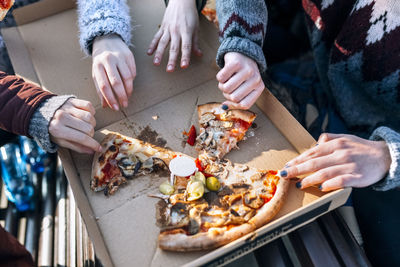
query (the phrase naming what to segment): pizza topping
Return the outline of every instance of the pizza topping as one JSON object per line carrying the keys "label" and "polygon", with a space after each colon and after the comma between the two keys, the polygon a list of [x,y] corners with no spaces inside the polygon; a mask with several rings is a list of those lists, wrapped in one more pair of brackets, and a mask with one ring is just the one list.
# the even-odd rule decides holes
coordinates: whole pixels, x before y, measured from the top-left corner
{"label": "pizza topping", "polygon": [[3,9],[10,9],[13,3],[13,1],[9,0],[1,0],[0,3],[0,7]]}
{"label": "pizza topping", "polygon": [[198,220],[194,219],[190,219],[189,221],[188,228],[188,234],[190,235],[194,235],[198,233],[200,229],[200,223],[199,225]]}
{"label": "pizza topping", "polygon": [[189,131],[188,136],[187,143],[192,146],[194,146],[196,138],[196,129],[194,125],[192,125]]}
{"label": "pizza topping", "polygon": [[208,177],[206,183],[207,189],[211,191],[218,191],[220,189],[221,185],[219,181],[216,177],[210,176],[212,177]]}
{"label": "pizza topping", "polygon": [[199,124],[204,124],[210,121],[211,120],[215,119],[215,117],[212,113],[206,112],[208,113],[205,113],[201,116],[199,120]]}
{"label": "pizza topping", "polygon": [[220,200],[216,192],[212,192],[212,191],[204,194],[203,197],[205,199],[209,206],[213,206],[222,207]]}
{"label": "pizza topping", "polygon": [[123,176],[129,179],[133,177],[138,172],[141,165],[141,162],[133,155],[130,157],[125,157],[119,160],[118,163],[118,167],[119,167],[121,171]]}
{"label": "pizza topping", "polygon": [[243,204],[249,207],[254,209],[258,209],[265,203],[263,199],[259,196],[254,194],[248,193],[244,195],[243,200]]}
{"label": "pizza topping", "polygon": [[104,189],[104,195],[108,196],[113,194],[118,190],[119,186],[126,183],[126,179],[125,178],[121,176],[117,176],[117,177],[112,178],[105,188]]}
{"label": "pizza topping", "polygon": [[200,181],[190,181],[187,186],[187,196],[188,196],[187,200],[190,201],[196,200],[202,197],[204,193],[204,186],[202,182]]}
{"label": "pizza topping", "polygon": [[175,190],[173,186],[172,187],[168,181],[166,181],[160,185],[159,188],[160,192],[165,195],[171,195],[173,194]]}

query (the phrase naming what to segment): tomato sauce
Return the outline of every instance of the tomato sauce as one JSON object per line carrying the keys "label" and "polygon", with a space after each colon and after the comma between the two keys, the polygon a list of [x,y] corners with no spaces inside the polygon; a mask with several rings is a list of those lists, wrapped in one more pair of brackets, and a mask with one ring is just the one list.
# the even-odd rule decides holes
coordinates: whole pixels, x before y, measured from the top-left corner
{"label": "tomato sauce", "polygon": [[3,9],[7,9],[11,8],[12,4],[13,3],[9,0],[0,0],[0,7]]}
{"label": "tomato sauce", "polygon": [[196,166],[200,172],[203,172],[204,170],[203,165],[202,167],[201,161],[197,158],[196,157],[195,162]]}

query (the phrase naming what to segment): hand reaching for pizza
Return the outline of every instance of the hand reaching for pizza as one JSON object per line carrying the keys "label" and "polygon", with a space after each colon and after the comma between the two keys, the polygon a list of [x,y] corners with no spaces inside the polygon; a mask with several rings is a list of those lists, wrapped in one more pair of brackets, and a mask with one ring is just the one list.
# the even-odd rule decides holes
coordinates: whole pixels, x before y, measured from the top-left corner
{"label": "hand reaching for pizza", "polygon": [[169,58],[166,70],[168,72],[173,72],[175,68],[179,53],[181,50],[181,59],[180,64],[181,68],[188,68],[192,51],[198,56],[203,55],[198,45],[199,18],[196,7],[196,0],[187,0],[183,1],[179,0],[170,0],[166,9],[161,26],[155,35],[148,48],[147,54],[151,55],[155,52],[154,60],[153,61],[154,65],[160,65],[164,52],[170,42]]}
{"label": "hand reaching for pizza", "polygon": [[389,149],[384,141],[371,141],[357,137],[353,135],[335,134],[322,134],[319,139],[317,145],[300,155],[296,158],[288,162],[287,167],[281,171],[281,176],[285,178],[293,178],[301,175],[312,174],[295,184],[299,188],[305,188],[319,184],[322,191],[329,191],[345,187],[365,187],[373,184],[384,178],[388,171],[391,163],[391,159]]}
{"label": "hand reaching for pizza", "polygon": [[227,52],[224,57],[225,65],[218,73],[216,77],[219,83],[218,87],[222,91],[224,96],[228,100],[223,103],[231,108],[242,109],[249,109],[256,101],[264,89],[265,87],[256,62],[250,58],[242,54],[235,52]]}
{"label": "hand reaching for pizza", "polygon": [[69,99],[61,108],[57,110],[49,124],[49,133],[52,141],[59,145],[76,151],[80,153],[84,153],[91,154],[96,151],[101,152],[102,148],[98,142],[92,138],[94,134],[94,128],[96,124],[94,116],[95,110],[90,102],[78,99]]}
{"label": "hand reaching for pizza", "polygon": [[109,106],[111,108],[117,111],[119,110],[119,104],[123,107],[128,107],[128,99],[131,95],[133,90],[133,81],[136,76],[136,68],[134,56],[128,47],[120,37],[114,34],[104,36],[96,37],[93,44],[93,51],[92,55],[93,59],[92,68],[92,75],[94,83],[96,87],[97,93],[100,98],[103,107]]}

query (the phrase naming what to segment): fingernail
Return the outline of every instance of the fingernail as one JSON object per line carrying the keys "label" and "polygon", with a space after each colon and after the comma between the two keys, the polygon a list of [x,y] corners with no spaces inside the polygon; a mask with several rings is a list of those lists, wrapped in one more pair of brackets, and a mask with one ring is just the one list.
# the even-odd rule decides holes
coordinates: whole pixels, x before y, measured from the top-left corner
{"label": "fingernail", "polygon": [[301,182],[302,181],[300,181],[296,183],[296,188],[300,189],[302,187]]}
{"label": "fingernail", "polygon": [[287,168],[291,166],[287,163],[288,164],[285,164],[284,168]]}
{"label": "fingernail", "polygon": [[174,69],[173,66],[174,65],[168,65],[167,67],[167,71],[172,71]]}
{"label": "fingernail", "polygon": [[223,104],[221,108],[224,110],[228,110],[229,107],[225,104]]}
{"label": "fingernail", "polygon": [[157,57],[154,58],[154,63],[157,64],[161,63],[160,62],[160,59]]}
{"label": "fingernail", "polygon": [[128,105],[128,102],[127,101],[123,101],[123,106],[125,109]]}
{"label": "fingernail", "polygon": [[118,105],[116,104],[114,104],[113,107],[114,110],[118,111],[119,109]]}
{"label": "fingernail", "polygon": [[184,60],[181,62],[181,66],[182,68],[187,66],[187,62],[188,61]]}
{"label": "fingernail", "polygon": [[318,146],[320,144],[316,143],[315,146]]}
{"label": "fingernail", "polygon": [[319,190],[323,191],[321,190],[323,189],[322,185],[319,185],[318,189],[319,187]]}
{"label": "fingernail", "polygon": [[280,170],[280,176],[282,177],[286,177],[287,175],[287,171],[286,170],[282,170],[281,172]]}
{"label": "fingernail", "polygon": [[150,49],[148,49],[147,52],[147,54],[151,54],[152,50]]}

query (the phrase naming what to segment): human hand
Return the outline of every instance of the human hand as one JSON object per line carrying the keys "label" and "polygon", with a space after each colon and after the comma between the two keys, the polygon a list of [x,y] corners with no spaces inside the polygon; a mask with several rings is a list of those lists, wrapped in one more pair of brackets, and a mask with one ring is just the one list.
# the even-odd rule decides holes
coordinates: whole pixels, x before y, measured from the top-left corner
{"label": "human hand", "polygon": [[102,106],[104,107],[108,106],[117,111],[119,110],[118,101],[121,106],[126,107],[128,106],[128,99],[131,95],[133,90],[133,81],[136,76],[136,68],[134,56],[128,47],[118,35],[111,34],[108,35],[96,37],[93,44],[93,50],[92,55],[93,59],[92,68],[92,77],[96,87],[97,93],[100,98]]}
{"label": "human hand", "polygon": [[91,103],[87,101],[78,99],[70,99],[60,107],[55,113],[49,125],[49,132],[51,140],[58,145],[74,150],[80,153],[92,154],[94,152],[101,152],[102,148],[98,142],[92,138],[94,134],[94,128],[96,124],[94,116],[95,111]]}
{"label": "human hand", "polygon": [[170,42],[169,58],[166,70],[168,72],[173,72],[175,68],[178,57],[179,51],[181,48],[181,59],[180,64],[181,68],[188,68],[192,50],[197,56],[201,56],[202,52],[198,45],[199,18],[198,15],[195,0],[187,0],[183,1],[179,0],[170,0],[166,9],[161,26],[155,35],[148,48],[147,54],[151,55],[155,52],[154,60],[153,61],[154,65],[160,65],[165,50]]}
{"label": "human hand", "polygon": [[227,100],[223,104],[231,108],[248,109],[253,105],[261,94],[265,87],[256,62],[250,58],[242,54],[235,52],[229,52],[224,55],[225,66],[218,72],[216,77],[219,83],[218,86]]}
{"label": "human hand", "polygon": [[281,176],[285,178],[291,178],[302,175],[312,174],[300,181],[296,186],[303,189],[314,185],[319,184],[322,191],[329,191],[340,188],[347,187],[366,187],[375,183],[382,179],[388,171],[391,163],[391,157],[388,147],[384,141],[370,141],[353,135],[335,134],[322,134],[318,140],[318,144],[287,163],[287,167],[281,171]]}

